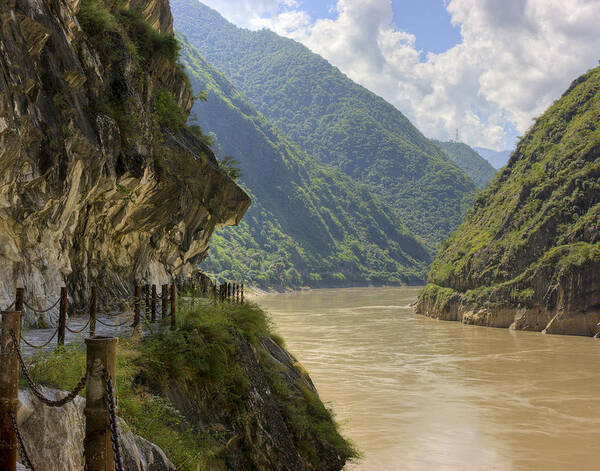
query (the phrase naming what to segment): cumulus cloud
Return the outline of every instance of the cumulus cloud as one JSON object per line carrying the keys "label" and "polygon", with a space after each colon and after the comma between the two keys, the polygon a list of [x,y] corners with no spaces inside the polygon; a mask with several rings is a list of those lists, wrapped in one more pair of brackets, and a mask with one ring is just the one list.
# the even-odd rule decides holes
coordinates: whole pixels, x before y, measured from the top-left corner
{"label": "cumulus cloud", "polygon": [[428,54],[424,59],[416,48],[414,35],[394,29],[391,0],[337,0],[337,18],[312,20],[301,8],[301,2],[290,0],[210,0],[210,5],[225,13],[217,4],[224,3],[234,10],[246,12],[244,21],[235,22],[251,28],[267,27],[303,43],[338,67],[351,78],[388,100],[403,112],[428,136],[444,139],[452,137],[458,127],[463,141],[473,145],[499,149],[511,146],[511,129],[523,134],[531,124],[532,118],[542,113],[566,88],[573,79],[597,64],[600,53],[600,35],[597,28],[600,15],[600,0],[448,0],[445,5],[454,24],[461,28],[462,42],[441,54]]}

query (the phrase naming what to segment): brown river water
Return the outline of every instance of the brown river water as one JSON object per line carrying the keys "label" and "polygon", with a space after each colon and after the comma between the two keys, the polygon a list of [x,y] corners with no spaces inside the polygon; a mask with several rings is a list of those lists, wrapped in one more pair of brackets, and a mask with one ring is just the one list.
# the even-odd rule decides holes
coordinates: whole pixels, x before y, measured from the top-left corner
{"label": "brown river water", "polygon": [[309,371],[322,399],[335,413],[345,436],[353,441],[363,455],[361,460],[346,467],[348,471],[431,470],[545,470],[600,470],[600,341],[589,338],[560,336],[463,325],[459,323],[438,321],[415,315],[409,305],[415,300],[419,288],[358,288],[269,295],[258,298],[258,303],[270,312],[276,328],[285,338],[289,349]]}

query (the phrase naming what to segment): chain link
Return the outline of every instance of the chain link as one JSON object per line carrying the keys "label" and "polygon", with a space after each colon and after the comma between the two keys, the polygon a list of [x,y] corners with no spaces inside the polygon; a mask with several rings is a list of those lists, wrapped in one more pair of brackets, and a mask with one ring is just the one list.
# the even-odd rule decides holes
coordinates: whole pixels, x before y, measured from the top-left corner
{"label": "chain link", "polygon": [[18,443],[21,453],[22,457],[25,462],[25,467],[33,471],[35,470],[27,453],[20,431],[18,427],[17,421],[13,412],[14,411],[9,411],[9,415]]}
{"label": "chain link", "polygon": [[36,313],[45,313],[51,310],[55,307],[57,306],[61,299],[60,297],[53,305],[46,309],[42,310],[37,310],[39,309],[34,308],[26,302],[24,300],[24,306]]}
{"label": "chain link", "polygon": [[35,345],[27,341],[25,337],[23,336],[21,337],[24,343],[28,346],[35,349],[42,349],[49,345],[56,336],[58,332],[58,329],[56,329],[53,334],[48,341],[41,345]]}
{"label": "chain link", "polygon": [[1,311],[6,312],[13,308],[14,305],[15,307],[15,302],[14,300],[11,304]]}
{"label": "chain link", "polygon": [[23,358],[14,331],[11,331],[11,335],[16,354],[21,367],[22,373],[32,392],[41,402],[50,407],[60,407],[74,400],[81,390],[85,387],[87,379],[87,375],[84,375],[74,389],[65,398],[58,400],[51,400],[45,397],[41,391],[40,391],[30,375]]}
{"label": "chain link", "polygon": [[96,321],[100,324],[106,327],[111,328],[116,328],[121,327],[130,322],[130,319],[127,319],[120,323],[116,324],[108,324],[104,322],[99,318],[97,318]]}
{"label": "chain link", "polygon": [[109,415],[110,429],[113,453],[113,457],[115,464],[115,471],[124,471],[124,468],[119,439],[119,431],[116,414],[116,407],[114,393],[114,389],[112,379],[107,370],[104,370],[104,380],[106,385],[105,392],[105,402],[108,409]]}
{"label": "chain link", "polygon": [[70,333],[77,334],[81,333],[88,327],[90,323],[90,319],[88,319],[88,320],[84,326],[79,330],[74,330],[70,329],[68,325],[65,325],[66,330],[70,332]]}

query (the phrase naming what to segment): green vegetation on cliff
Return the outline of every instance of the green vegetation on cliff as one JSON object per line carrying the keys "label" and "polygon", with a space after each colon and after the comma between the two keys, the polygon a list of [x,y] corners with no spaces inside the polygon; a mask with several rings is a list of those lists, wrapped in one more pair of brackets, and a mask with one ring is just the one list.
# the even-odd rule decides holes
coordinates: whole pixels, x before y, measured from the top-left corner
{"label": "green vegetation on cliff", "polygon": [[283,38],[268,30],[252,32],[235,27],[214,11],[194,0],[171,0],[175,27],[212,64],[226,75],[257,109],[277,126],[306,153],[324,163],[334,165],[351,177],[365,184],[395,210],[409,230],[427,240],[430,247],[449,236],[460,224],[467,209],[471,206],[476,188],[472,181],[434,145],[414,127],[402,113],[379,97],[353,82],[332,65],[297,42]]}
{"label": "green vegetation on cliff", "polygon": [[463,143],[451,141],[444,142],[442,141],[432,140],[434,144],[440,148],[452,161],[468,175],[479,188],[484,188],[495,175],[496,171],[492,165],[469,146]]}
{"label": "green vegetation on cliff", "polygon": [[222,229],[213,237],[208,260],[202,266],[203,270],[226,278],[244,281],[266,287],[328,286],[356,283],[415,283],[423,280],[430,258],[426,249],[406,228],[395,212],[373,195],[367,186],[355,181],[337,169],[318,162],[310,157],[258,112],[227,78],[204,60],[195,49],[182,38],[181,58],[196,92],[206,91],[206,100],[195,104],[193,112],[198,125],[216,135],[218,154],[238,159],[242,176],[239,181],[252,196],[253,205],[238,227]]}
{"label": "green vegetation on cliff", "polygon": [[[342,468],[345,461],[356,456],[356,450],[339,435],[331,413],[321,402],[306,372],[298,362],[275,342],[279,337],[272,333],[269,321],[264,312],[254,305],[236,305],[227,303],[219,306],[205,305],[196,310],[180,314],[178,330],[155,333],[143,338],[121,339],[117,355],[117,379],[119,414],[133,432],[157,444],[180,471],[260,470],[279,469],[282,464],[294,466],[297,459],[302,466],[293,469],[335,470]],[[63,389],[71,389],[85,372],[85,351],[76,347],[68,347],[37,359],[31,368],[37,383]]]}
{"label": "green vegetation on cliff", "polygon": [[600,68],[596,68],[574,81],[570,88],[536,121],[531,129],[520,141],[508,164],[486,189],[479,194],[465,222],[443,246],[432,267],[429,277],[430,284],[421,299],[443,302],[458,292],[466,302],[479,306],[487,304],[556,306],[560,292],[562,304],[576,306],[582,310],[600,303],[594,281],[600,259]]}

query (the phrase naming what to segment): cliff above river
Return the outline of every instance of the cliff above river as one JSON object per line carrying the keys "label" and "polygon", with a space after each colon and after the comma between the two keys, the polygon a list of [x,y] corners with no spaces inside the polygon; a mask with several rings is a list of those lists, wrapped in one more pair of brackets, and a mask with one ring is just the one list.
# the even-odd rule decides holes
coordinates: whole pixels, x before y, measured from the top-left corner
{"label": "cliff above river", "polygon": [[135,280],[157,284],[186,273],[205,257],[209,239],[217,227],[238,223],[251,203],[249,198],[220,168],[201,131],[185,124],[194,100],[188,80],[177,63],[178,45],[172,33],[172,17],[167,0],[139,0],[104,3],[100,0],[15,0],[0,4],[3,25],[0,35],[0,300],[3,308],[13,300],[15,286],[25,286],[30,304],[46,305],[45,298],[56,299],[60,286],[66,285],[75,301],[85,297],[91,284],[97,285],[104,296],[124,295]]}
{"label": "cliff above river", "polygon": [[419,313],[441,319],[462,321],[463,323],[537,331],[548,333],[593,336],[598,334],[600,317],[600,68],[595,68],[573,82],[569,89],[538,119],[518,144],[507,165],[478,197],[465,222],[442,247],[430,271],[429,283],[421,295],[416,308]]}

